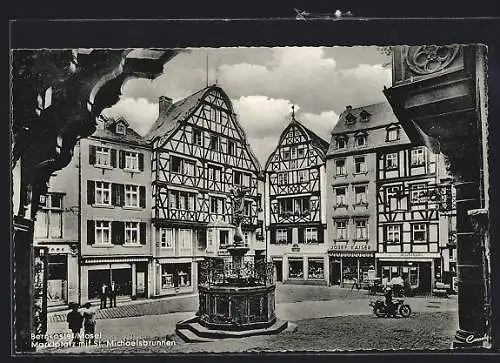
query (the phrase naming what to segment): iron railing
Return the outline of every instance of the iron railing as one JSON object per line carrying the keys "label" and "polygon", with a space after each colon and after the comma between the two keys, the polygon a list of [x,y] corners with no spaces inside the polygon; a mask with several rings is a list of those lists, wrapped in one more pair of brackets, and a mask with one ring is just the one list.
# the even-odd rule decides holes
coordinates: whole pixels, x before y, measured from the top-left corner
{"label": "iron railing", "polygon": [[251,262],[243,261],[240,266],[236,265],[231,261],[220,259],[207,259],[199,263],[199,284],[226,286],[265,286],[273,284],[273,266],[272,262],[259,261]]}

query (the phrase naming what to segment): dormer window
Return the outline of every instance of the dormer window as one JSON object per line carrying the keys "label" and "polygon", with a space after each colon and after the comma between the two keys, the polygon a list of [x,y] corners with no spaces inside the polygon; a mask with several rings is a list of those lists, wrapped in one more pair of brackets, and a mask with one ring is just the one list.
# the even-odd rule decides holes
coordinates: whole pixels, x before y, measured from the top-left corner
{"label": "dormer window", "polygon": [[337,149],[345,149],[347,146],[347,138],[344,136],[338,136],[336,140],[337,145]]}
{"label": "dormer window", "polygon": [[118,134],[125,135],[126,133],[126,127],[123,123],[120,123],[116,124],[116,133]]}
{"label": "dormer window", "polygon": [[348,113],[345,118],[346,119],[346,123],[347,125],[351,125],[355,123],[356,119],[356,118],[353,114],[349,113]]}
{"label": "dormer window", "polygon": [[365,134],[360,134],[355,136],[355,146],[358,147],[362,147],[366,146],[367,140],[367,135]]}
{"label": "dormer window", "polygon": [[366,122],[369,121],[371,114],[365,110],[362,110],[360,114],[360,118],[362,122]]}
{"label": "dormer window", "polygon": [[388,127],[387,130],[386,141],[390,142],[399,140],[400,136],[400,133],[399,126],[391,126],[393,127]]}

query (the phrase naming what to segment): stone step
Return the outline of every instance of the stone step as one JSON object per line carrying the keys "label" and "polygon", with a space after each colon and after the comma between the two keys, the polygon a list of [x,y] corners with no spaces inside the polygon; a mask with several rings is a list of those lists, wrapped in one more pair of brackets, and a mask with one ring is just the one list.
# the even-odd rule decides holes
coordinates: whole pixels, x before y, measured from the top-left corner
{"label": "stone step", "polygon": [[267,328],[263,328],[247,330],[237,331],[231,331],[212,329],[207,328],[195,321],[184,324],[180,328],[189,330],[194,333],[198,336],[208,338],[218,339],[231,338],[239,338],[252,336],[257,335],[261,335],[276,334],[281,332],[288,327],[288,322],[279,320],[274,324]]}
{"label": "stone step", "polygon": [[180,328],[176,329],[176,331],[177,335],[185,342],[189,343],[206,342],[210,342],[214,341],[213,339],[202,337],[199,336],[190,330],[185,328]]}

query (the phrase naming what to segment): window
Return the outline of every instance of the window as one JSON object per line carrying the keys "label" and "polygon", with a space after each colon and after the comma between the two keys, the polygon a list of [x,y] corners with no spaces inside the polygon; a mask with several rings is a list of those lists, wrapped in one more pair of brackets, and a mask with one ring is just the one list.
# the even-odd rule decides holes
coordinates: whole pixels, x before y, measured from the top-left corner
{"label": "window", "polygon": [[411,186],[411,203],[414,204],[425,204],[427,201],[427,184],[415,184]]}
{"label": "window", "polygon": [[308,259],[308,279],[320,280],[324,279],[324,263],[323,259]]}
{"label": "window", "polygon": [[95,204],[100,205],[111,205],[111,197],[110,199],[111,191],[111,184],[107,182],[95,182]]}
{"label": "window", "polygon": [[182,159],[178,157],[174,156],[172,156],[170,160],[170,171],[176,173],[182,173]]}
{"label": "window", "polygon": [[427,225],[424,223],[420,223],[416,224],[412,224],[412,230],[413,242],[416,243],[423,243],[427,242]]}
{"label": "window", "polygon": [[387,225],[386,228],[386,243],[397,244],[401,242],[400,236],[401,238],[401,226],[399,225]]}
{"label": "window", "polygon": [[160,244],[161,248],[173,248],[173,244],[174,240],[173,235],[173,229],[167,228],[161,228],[160,231]]}
{"label": "window", "polygon": [[36,216],[35,229],[35,238],[62,238],[63,234],[62,225],[63,218],[62,199],[62,194],[50,194],[43,197],[43,202],[41,202],[40,209]]}
{"label": "window", "polygon": [[139,242],[139,233],[140,229],[139,226],[139,222],[126,222],[125,225],[125,243],[128,244],[138,244]]}
{"label": "window", "polygon": [[216,135],[212,135],[210,136],[210,140],[209,149],[211,150],[218,151],[219,149],[219,137]]}
{"label": "window", "polygon": [[362,157],[356,157],[354,158],[355,162],[355,173],[366,173],[367,171],[367,170],[365,158],[364,156]]}
{"label": "window", "polygon": [[386,192],[387,203],[389,207],[389,209],[394,210],[401,210],[406,209],[405,204],[406,206],[405,200],[406,202],[406,199],[404,195],[402,195],[401,187],[399,186],[389,186],[391,187],[387,187]]}
{"label": "window", "polygon": [[342,176],[347,174],[346,169],[346,163],[345,159],[335,160],[336,170],[336,175],[338,176]]}
{"label": "window", "polygon": [[348,239],[347,226],[347,221],[345,220],[341,220],[343,221],[336,221],[335,225],[336,227],[336,239],[339,240],[346,240]]}
{"label": "window", "polygon": [[139,170],[138,161],[138,153],[132,152],[125,152],[125,169],[135,170]]}
{"label": "window", "polygon": [[335,188],[336,200],[336,206],[338,207],[343,206],[347,206],[346,193],[347,188],[345,187],[338,187],[340,188]]}
{"label": "window", "polygon": [[421,166],[425,164],[424,153],[424,149],[420,148],[419,149],[415,149],[411,150],[411,166]]}
{"label": "window", "polygon": [[358,220],[354,222],[356,223],[355,224],[356,240],[362,240],[360,241],[368,240],[368,234],[367,221],[365,220]]}
{"label": "window", "polygon": [[362,147],[366,146],[367,136],[365,135],[359,135],[355,137],[355,143],[356,147]]}
{"label": "window", "polygon": [[349,113],[346,116],[346,121],[345,121],[347,125],[351,125],[355,123],[356,119],[356,118],[353,114]]}
{"label": "window", "polygon": [[299,183],[309,182],[308,181],[308,170],[299,170],[298,173],[297,178]]}
{"label": "window", "polygon": [[305,147],[298,147],[297,150],[297,157],[299,158],[303,158],[305,155]]}
{"label": "window", "polygon": [[109,148],[101,147],[96,147],[96,154],[95,165],[104,166],[111,166],[110,159],[110,150]]}
{"label": "window", "polygon": [[249,240],[250,236],[249,232],[244,232],[243,235],[243,240],[245,245],[249,245]]}
{"label": "window", "polygon": [[219,245],[221,248],[225,248],[229,243],[229,232],[226,230],[223,230],[219,231]]}
{"label": "window", "polygon": [[184,159],[183,164],[184,175],[189,176],[194,176],[195,174],[195,163],[191,161],[187,161],[185,160]]}
{"label": "window", "polygon": [[210,197],[210,203],[211,201],[210,209],[211,213],[216,214],[224,214],[224,200],[223,198],[215,197]]}
{"label": "window", "polygon": [[285,160],[289,160],[290,158],[290,151],[286,150],[282,150],[281,155],[282,155],[282,159]]}
{"label": "window", "polygon": [[235,143],[232,141],[228,141],[228,154],[231,155],[235,155],[236,152],[235,147]]}
{"label": "window", "polygon": [[190,250],[192,245],[191,237],[191,230],[187,229],[180,229],[179,232],[179,243],[180,249],[186,250]]}
{"label": "window", "polygon": [[386,141],[395,141],[399,139],[399,128],[397,127],[395,128],[393,128],[387,129]]}
{"label": "window", "polygon": [[316,227],[306,227],[304,231],[304,241],[307,243],[313,243],[318,242],[318,231]]}
{"label": "window", "polygon": [[288,184],[288,172],[281,172],[283,173],[278,173],[278,185],[284,185]]}
{"label": "window", "polygon": [[203,146],[203,135],[201,130],[195,129],[193,127],[193,139],[192,141],[194,145]]}
{"label": "window", "polygon": [[252,216],[252,202],[250,201],[244,201],[244,215],[247,216]]}
{"label": "window", "polygon": [[355,203],[356,205],[367,204],[367,192],[366,194],[367,187],[365,186],[356,186],[354,187],[355,195]]}
{"label": "window", "polygon": [[169,193],[169,208],[179,210],[186,210],[195,211],[195,197],[194,193],[191,193],[182,191],[171,190]]}
{"label": "window", "polygon": [[221,176],[222,168],[213,166],[208,166],[208,179],[212,181],[221,181]]}
{"label": "window", "polygon": [[294,213],[297,214],[304,214],[309,212],[309,197],[303,197],[301,198],[294,198]]}
{"label": "window", "polygon": [[398,168],[398,154],[396,153],[390,153],[385,155],[385,167],[387,170],[396,169]]}
{"label": "window", "polygon": [[111,223],[108,221],[96,221],[95,224],[95,243],[103,245],[102,244],[106,245],[111,244],[111,240],[110,236],[111,232]]}
{"label": "window", "polygon": [[122,123],[118,123],[116,126],[116,133],[119,134],[125,135],[126,133],[126,126]]}
{"label": "window", "polygon": [[242,175],[242,185],[248,187],[250,186],[251,178],[252,177],[248,174],[244,173]]}
{"label": "window", "polygon": [[242,185],[242,173],[238,171],[235,171],[233,174],[233,184],[236,185]]}
{"label": "window", "polygon": [[345,149],[347,146],[347,138],[344,136],[338,136],[336,140],[337,145],[337,149]]}
{"label": "window", "polygon": [[361,121],[365,122],[369,121],[371,114],[365,110],[362,110],[360,114],[360,117]]}
{"label": "window", "polygon": [[276,242],[279,243],[288,243],[288,233],[287,229],[277,229],[276,232]]}
{"label": "window", "polygon": [[280,213],[292,213],[293,211],[293,199],[291,198],[287,198],[283,199],[280,199],[279,201]]}
{"label": "window", "polygon": [[125,206],[130,207],[139,207],[139,187],[134,185],[126,185],[125,188]]}
{"label": "window", "polygon": [[303,263],[302,259],[291,259],[290,257],[289,262],[289,278],[293,278],[302,279],[304,278],[303,269]]}

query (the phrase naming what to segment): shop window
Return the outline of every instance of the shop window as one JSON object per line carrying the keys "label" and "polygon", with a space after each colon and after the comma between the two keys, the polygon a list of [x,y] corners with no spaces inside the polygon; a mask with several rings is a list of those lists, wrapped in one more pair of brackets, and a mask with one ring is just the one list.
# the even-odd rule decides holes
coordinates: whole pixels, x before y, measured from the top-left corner
{"label": "shop window", "polygon": [[303,279],[304,277],[303,267],[303,263],[302,259],[289,259],[289,278]]}
{"label": "shop window", "polygon": [[343,261],[343,279],[345,283],[352,283],[358,277],[357,264],[357,259],[353,258],[344,258]]}
{"label": "shop window", "polygon": [[191,287],[191,263],[173,263],[171,264],[165,264],[161,265],[161,279],[162,277],[161,285],[162,289],[176,288]]}
{"label": "shop window", "polygon": [[308,279],[320,279],[318,280],[324,279],[324,260],[322,259],[315,260],[313,259],[309,259],[308,262]]}

